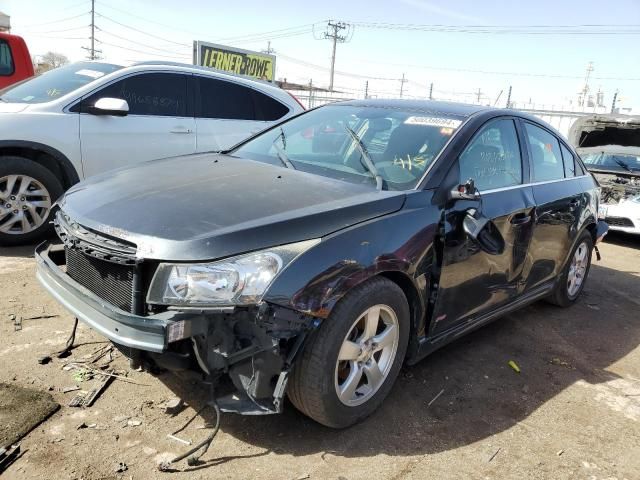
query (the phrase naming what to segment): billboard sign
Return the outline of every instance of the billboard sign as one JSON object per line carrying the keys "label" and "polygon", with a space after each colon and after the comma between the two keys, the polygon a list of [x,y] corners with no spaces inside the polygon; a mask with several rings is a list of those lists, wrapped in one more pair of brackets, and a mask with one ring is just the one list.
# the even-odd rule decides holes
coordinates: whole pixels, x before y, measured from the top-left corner
{"label": "billboard sign", "polygon": [[201,41],[194,41],[194,49],[193,56],[194,64],[228,72],[233,74],[237,74],[271,82],[275,82],[275,65],[276,57],[270,54],[240,49],[232,47],[214,44]]}

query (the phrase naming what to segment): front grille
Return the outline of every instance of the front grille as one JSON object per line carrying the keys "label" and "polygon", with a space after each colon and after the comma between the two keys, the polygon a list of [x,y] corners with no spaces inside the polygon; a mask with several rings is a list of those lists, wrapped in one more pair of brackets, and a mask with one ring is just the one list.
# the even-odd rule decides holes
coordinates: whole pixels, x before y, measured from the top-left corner
{"label": "front grille", "polygon": [[608,225],[616,227],[629,227],[633,228],[634,226],[633,222],[628,218],[622,217],[606,217],[605,221]]}
{"label": "front grille", "polygon": [[119,264],[103,260],[87,255],[78,249],[66,248],[67,275],[102,299],[115,306],[128,312],[132,312],[134,270],[135,266]]}

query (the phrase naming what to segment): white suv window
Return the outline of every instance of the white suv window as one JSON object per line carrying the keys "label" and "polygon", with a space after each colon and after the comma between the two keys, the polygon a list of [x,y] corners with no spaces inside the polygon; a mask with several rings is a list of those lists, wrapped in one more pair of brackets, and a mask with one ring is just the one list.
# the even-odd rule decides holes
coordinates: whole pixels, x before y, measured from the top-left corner
{"label": "white suv window", "polygon": [[144,73],[123,78],[93,94],[82,102],[85,108],[92,106],[101,98],[117,98],[126,100],[129,106],[129,115],[158,116],[167,116],[182,117],[187,116],[187,75],[172,73]]}

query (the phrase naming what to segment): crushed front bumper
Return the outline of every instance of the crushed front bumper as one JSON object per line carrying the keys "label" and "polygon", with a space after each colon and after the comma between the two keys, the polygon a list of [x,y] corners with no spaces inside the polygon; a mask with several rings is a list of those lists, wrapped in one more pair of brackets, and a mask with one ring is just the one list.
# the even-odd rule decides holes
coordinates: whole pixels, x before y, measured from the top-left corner
{"label": "crushed front bumper", "polygon": [[37,247],[35,253],[37,268],[36,277],[45,288],[53,297],[82,322],[117,344],[136,349],[152,352],[161,353],[166,350],[168,343],[168,330],[171,325],[186,318],[178,312],[169,311],[146,317],[135,315],[112,306],[72,279],[59,266],[64,264],[64,249],[62,245],[50,245],[45,242]]}
{"label": "crushed front bumper", "polygon": [[229,379],[232,389],[228,395],[216,397],[222,411],[249,414],[275,413],[280,411],[288,377],[296,356],[303,346],[309,332],[320,325],[321,320],[281,306],[264,303],[247,308],[228,307],[208,310],[168,310],[146,316],[137,315],[117,308],[96,295],[71,278],[65,271],[65,251],[63,245],[52,245],[45,242],[36,248],[37,278],[53,297],[81,321],[116,344],[131,358],[147,360],[169,370],[194,372],[207,378],[214,384]]}

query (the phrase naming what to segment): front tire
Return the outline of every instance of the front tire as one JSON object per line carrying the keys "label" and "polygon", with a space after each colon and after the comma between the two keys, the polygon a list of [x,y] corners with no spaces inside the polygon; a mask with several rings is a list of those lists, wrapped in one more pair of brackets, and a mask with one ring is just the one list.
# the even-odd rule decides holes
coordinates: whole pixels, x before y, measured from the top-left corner
{"label": "front tire", "polygon": [[593,248],[593,239],[589,231],[584,230],[573,247],[566,265],[561,274],[554,291],[548,300],[553,304],[563,307],[567,307],[575,303],[584,288],[590,268]]}
{"label": "front tire", "polygon": [[12,156],[0,157],[0,245],[19,245],[37,241],[45,236],[51,229],[49,222],[52,205],[63,194],[63,188],[60,182],[53,173],[41,165],[26,158]]}
{"label": "front tire", "polygon": [[410,316],[408,302],[402,290],[394,282],[382,277],[377,277],[357,287],[346,295],[334,308],[330,315],[310,339],[294,367],[288,388],[288,396],[296,408],[319,423],[332,428],[342,428],[355,424],[370,415],[378,408],[393,386],[405,357],[410,327]]}

